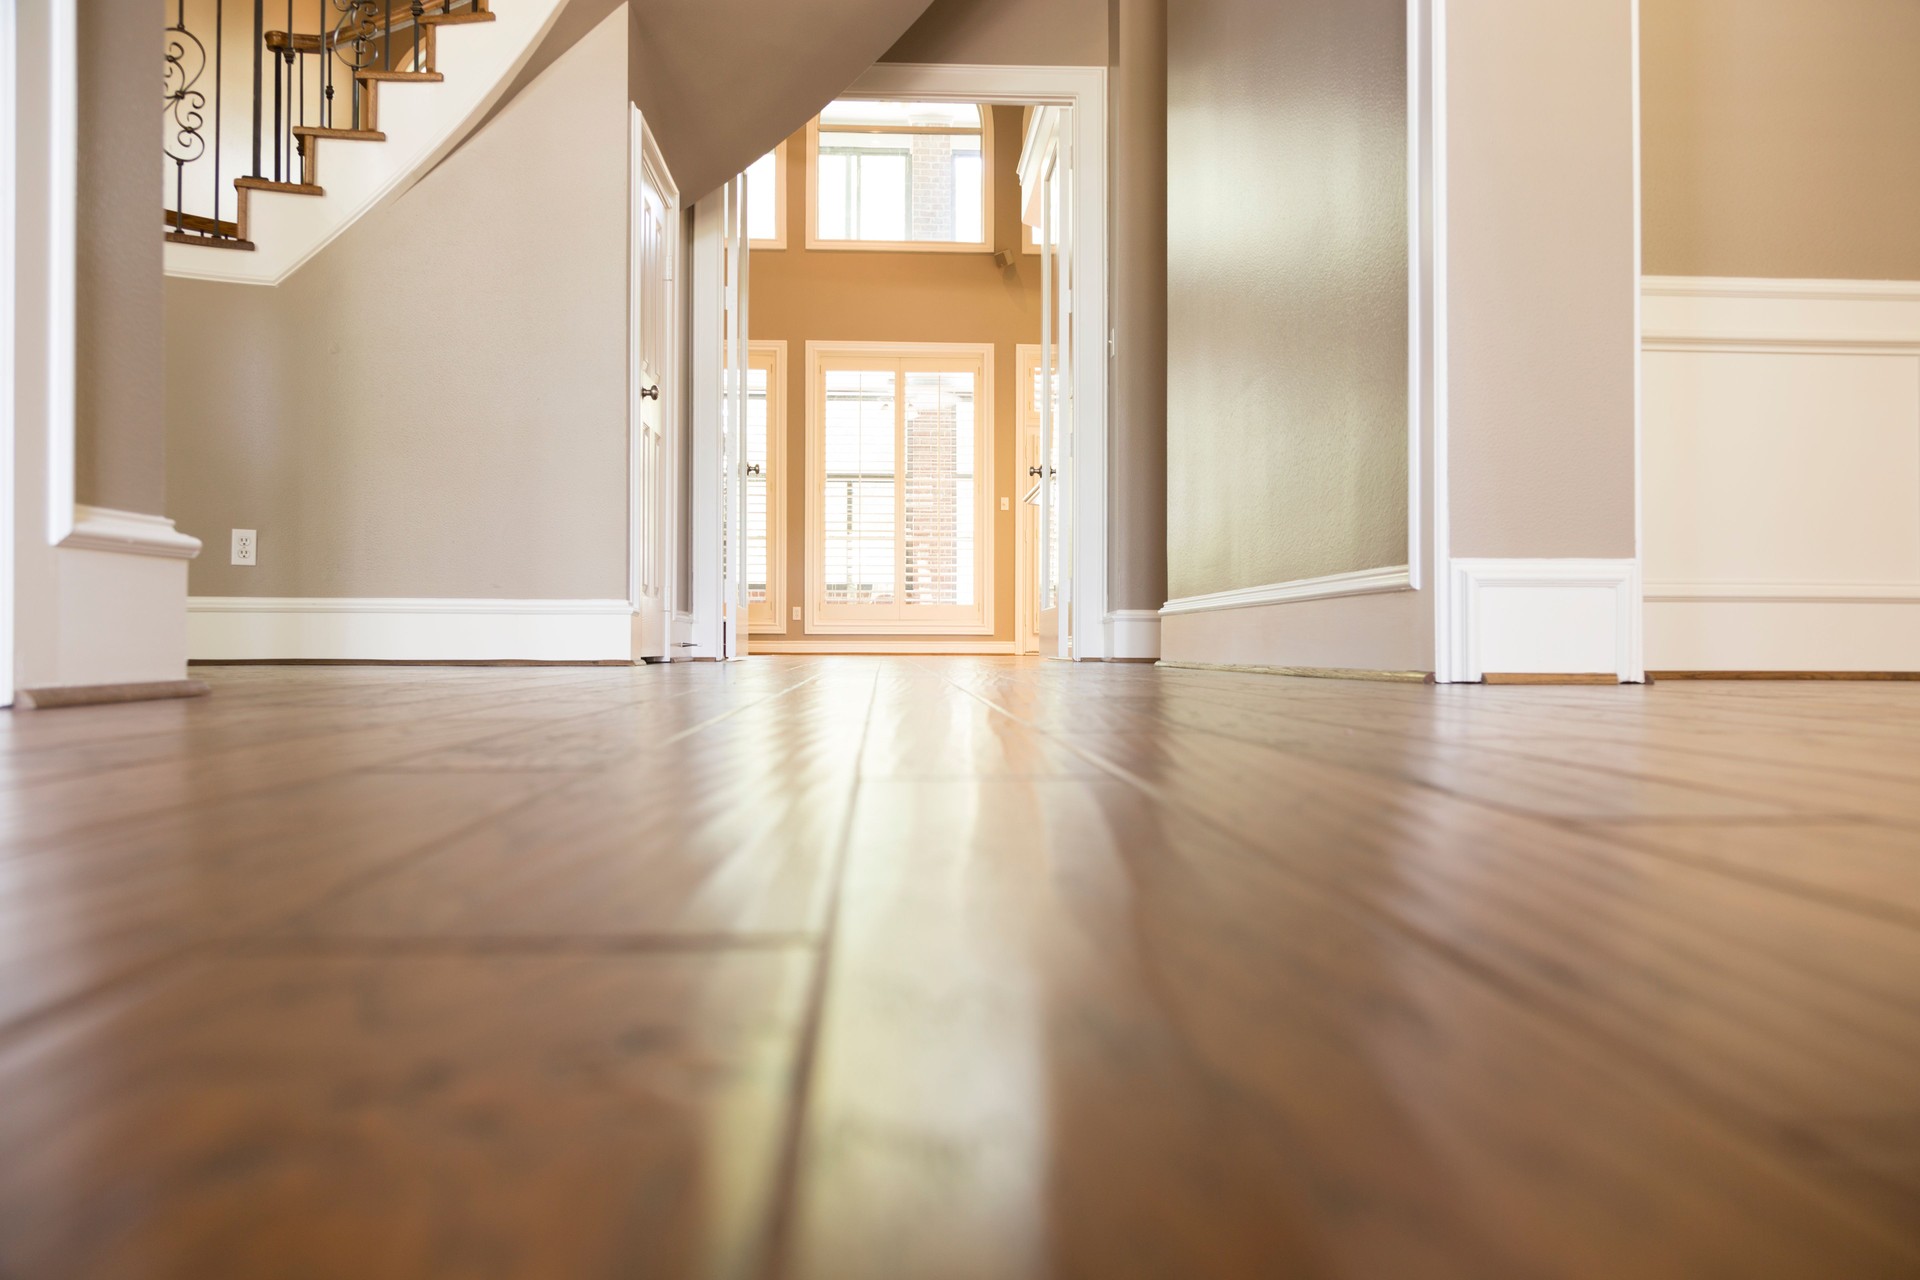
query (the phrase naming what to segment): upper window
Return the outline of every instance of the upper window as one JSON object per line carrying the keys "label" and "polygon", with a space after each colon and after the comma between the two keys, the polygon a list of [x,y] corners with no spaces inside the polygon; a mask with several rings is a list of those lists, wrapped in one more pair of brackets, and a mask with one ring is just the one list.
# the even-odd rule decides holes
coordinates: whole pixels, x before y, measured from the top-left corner
{"label": "upper window", "polygon": [[840,100],[830,105],[809,127],[812,196],[809,209],[809,247],[930,251],[989,251],[992,160],[990,114],[978,105],[884,101]]}
{"label": "upper window", "polygon": [[750,249],[784,249],[786,244],[787,178],[787,146],[783,141],[777,148],[759,159],[746,171],[747,203]]}

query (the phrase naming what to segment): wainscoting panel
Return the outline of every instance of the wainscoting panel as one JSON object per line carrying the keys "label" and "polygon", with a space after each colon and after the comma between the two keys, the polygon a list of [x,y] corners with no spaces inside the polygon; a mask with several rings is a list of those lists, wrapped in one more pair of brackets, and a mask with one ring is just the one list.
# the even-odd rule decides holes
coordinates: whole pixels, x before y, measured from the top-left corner
{"label": "wainscoting panel", "polygon": [[1648,667],[1656,671],[1783,671],[1920,670],[1920,284],[1662,279],[1646,282],[1643,478]]}
{"label": "wainscoting panel", "polygon": [[188,602],[189,657],[205,661],[335,660],[340,661],[488,662],[511,661],[578,662],[630,661],[632,605],[620,600],[398,599],[191,597]]}

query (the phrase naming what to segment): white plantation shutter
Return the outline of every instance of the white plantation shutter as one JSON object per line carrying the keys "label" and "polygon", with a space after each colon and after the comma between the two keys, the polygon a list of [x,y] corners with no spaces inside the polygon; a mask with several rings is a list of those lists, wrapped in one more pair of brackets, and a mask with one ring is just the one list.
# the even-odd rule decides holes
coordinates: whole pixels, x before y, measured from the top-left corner
{"label": "white plantation shutter", "polygon": [[896,598],[896,497],[895,446],[898,375],[894,369],[829,371],[825,377],[824,451],[825,455],[824,529],[825,541],[824,587],[826,601],[835,604],[892,605]]}
{"label": "white plantation shutter", "polygon": [[769,426],[769,369],[757,366],[748,371],[748,410],[744,446],[747,468],[744,524],[745,556],[744,577],[749,604],[765,604],[768,599],[768,566],[770,529],[768,504]]}

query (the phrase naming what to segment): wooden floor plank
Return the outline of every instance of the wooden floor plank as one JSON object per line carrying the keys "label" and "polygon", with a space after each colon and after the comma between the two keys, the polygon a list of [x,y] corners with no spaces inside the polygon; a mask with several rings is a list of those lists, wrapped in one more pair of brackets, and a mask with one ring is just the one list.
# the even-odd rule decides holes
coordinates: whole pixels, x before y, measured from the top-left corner
{"label": "wooden floor plank", "polygon": [[933,1277],[1915,1276],[1920,1262],[1920,788],[1920,687],[1444,688],[986,658],[786,658],[626,669],[207,668],[211,699],[0,717],[0,1275],[353,1275]]}

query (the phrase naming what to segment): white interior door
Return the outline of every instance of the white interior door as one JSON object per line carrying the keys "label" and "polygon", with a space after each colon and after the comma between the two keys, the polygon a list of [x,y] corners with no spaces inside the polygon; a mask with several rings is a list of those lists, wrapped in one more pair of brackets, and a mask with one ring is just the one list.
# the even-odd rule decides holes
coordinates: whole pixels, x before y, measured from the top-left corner
{"label": "white interior door", "polygon": [[746,184],[744,175],[735,178],[725,190],[723,339],[724,385],[722,408],[722,604],[721,659],[730,659],[747,653],[748,605],[745,571],[746,436],[750,407],[749,397],[750,355],[748,342],[746,273],[749,255],[749,228],[745,214]]}
{"label": "white interior door", "polygon": [[1072,386],[1073,277],[1070,132],[1065,108],[1047,107],[1036,111],[1020,167],[1023,190],[1023,218],[1039,231],[1043,300],[1039,385],[1054,391],[1040,398],[1039,458],[1029,469],[1030,499],[1038,507],[1034,615],[1040,653],[1052,657],[1071,658],[1072,498],[1070,482],[1074,423]]}
{"label": "white interior door", "polygon": [[674,234],[677,197],[642,117],[636,110],[632,116],[632,160],[634,183],[630,254],[632,275],[630,285],[631,383],[631,459],[634,544],[631,550],[631,596],[634,608],[633,647],[635,659],[663,659],[669,655],[669,521],[671,517],[670,471],[667,439],[668,407],[678,402],[669,389],[675,367]]}

